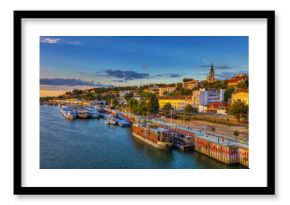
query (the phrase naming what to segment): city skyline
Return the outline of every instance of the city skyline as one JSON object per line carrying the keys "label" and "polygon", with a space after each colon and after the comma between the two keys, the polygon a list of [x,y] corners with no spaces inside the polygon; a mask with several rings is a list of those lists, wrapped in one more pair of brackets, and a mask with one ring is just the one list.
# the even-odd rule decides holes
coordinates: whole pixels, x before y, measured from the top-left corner
{"label": "city skyline", "polygon": [[193,78],[199,80],[204,80],[209,73],[210,65],[214,65],[215,72],[217,79],[226,79],[240,73],[248,73],[248,36],[98,36],[94,37],[90,36],[41,36],[40,41],[40,89],[48,91],[62,91],[75,88],[86,88],[93,87],[137,85],[163,83],[173,83],[182,81],[183,78]]}

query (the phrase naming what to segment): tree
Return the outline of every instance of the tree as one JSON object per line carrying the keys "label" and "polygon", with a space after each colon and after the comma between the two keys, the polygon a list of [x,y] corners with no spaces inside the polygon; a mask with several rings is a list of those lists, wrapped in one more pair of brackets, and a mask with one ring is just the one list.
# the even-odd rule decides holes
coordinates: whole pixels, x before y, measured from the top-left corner
{"label": "tree", "polygon": [[163,106],[162,110],[167,111],[169,111],[173,109],[172,105],[170,104],[172,103],[167,103]]}
{"label": "tree", "polygon": [[73,95],[79,95],[83,94],[83,90],[74,89],[72,92]]}
{"label": "tree", "polygon": [[247,89],[248,87],[248,82],[244,81],[242,82],[241,82],[237,84],[237,88]]}
{"label": "tree", "polygon": [[186,82],[194,80],[191,78],[183,78],[183,82]]}
{"label": "tree", "polygon": [[233,134],[233,135],[237,137],[239,134],[239,132],[238,131],[234,131]]}
{"label": "tree", "polygon": [[192,106],[193,105],[187,104],[184,110],[184,112],[188,114],[191,113],[197,113],[197,109]]}
{"label": "tree", "polygon": [[230,97],[231,99],[231,96],[234,92],[235,90],[236,89],[232,87],[228,87],[225,91],[224,96],[224,101],[227,102]]}
{"label": "tree", "polygon": [[127,105],[130,111],[131,112],[135,113],[137,109],[138,103],[138,101],[136,99],[132,98],[130,98],[127,103],[126,105]]}
{"label": "tree", "polygon": [[229,106],[227,110],[227,113],[234,116],[239,122],[241,119],[246,120],[248,119],[248,109],[249,111],[248,105],[247,105],[240,100],[238,100],[236,101]]}
{"label": "tree", "polygon": [[88,92],[83,94],[82,93],[82,97],[86,100],[94,100],[96,96],[95,95],[94,93]]}
{"label": "tree", "polygon": [[147,109],[150,115],[151,114],[157,114],[159,111],[159,102],[157,96],[154,94],[150,93],[148,96],[147,103]]}
{"label": "tree", "polygon": [[127,101],[134,96],[132,92],[128,92],[130,93],[126,93],[124,96],[124,97],[126,100]]}
{"label": "tree", "polygon": [[113,99],[112,104],[113,107],[115,108],[119,108],[120,106],[119,101],[118,103],[117,99]]}
{"label": "tree", "polygon": [[142,99],[138,104],[136,111],[136,114],[145,116],[146,115],[148,114],[148,109],[147,104],[145,99]]}

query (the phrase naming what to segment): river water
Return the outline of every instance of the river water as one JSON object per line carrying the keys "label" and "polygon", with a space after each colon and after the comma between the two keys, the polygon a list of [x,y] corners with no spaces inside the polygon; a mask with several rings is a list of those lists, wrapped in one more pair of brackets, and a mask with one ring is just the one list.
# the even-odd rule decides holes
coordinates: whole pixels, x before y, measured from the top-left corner
{"label": "river water", "polygon": [[157,149],[132,136],[130,128],[124,128],[117,126],[111,126],[105,125],[103,119],[89,119],[85,120],[79,119],[71,120],[67,120],[59,113],[59,107],[44,105],[40,105],[40,168],[43,169],[220,169],[245,168],[241,166],[233,166],[226,165],[197,152],[193,151],[183,151],[176,149],[166,151]]}

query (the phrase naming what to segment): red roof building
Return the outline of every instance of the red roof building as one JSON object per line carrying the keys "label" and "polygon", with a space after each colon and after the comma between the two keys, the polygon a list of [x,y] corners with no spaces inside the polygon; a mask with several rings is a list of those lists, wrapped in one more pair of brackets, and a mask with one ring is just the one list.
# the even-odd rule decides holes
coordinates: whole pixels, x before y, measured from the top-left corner
{"label": "red roof building", "polygon": [[244,74],[239,74],[241,75],[238,75],[229,79],[228,80],[228,85],[231,86],[236,86],[238,83],[246,81],[248,78],[248,76]]}

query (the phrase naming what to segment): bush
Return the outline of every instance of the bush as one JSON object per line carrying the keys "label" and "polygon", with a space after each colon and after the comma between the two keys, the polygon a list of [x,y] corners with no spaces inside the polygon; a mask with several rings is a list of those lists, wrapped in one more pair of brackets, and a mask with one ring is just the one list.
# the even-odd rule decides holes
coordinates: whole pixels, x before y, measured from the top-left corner
{"label": "bush", "polygon": [[229,106],[227,110],[227,113],[234,116],[239,122],[241,120],[239,119],[247,120],[248,118],[248,112],[249,110],[248,105],[247,105],[241,101],[239,100],[237,101],[236,101]]}
{"label": "bush", "polygon": [[233,135],[237,137],[239,134],[239,132],[238,131],[234,131],[233,134]]}

